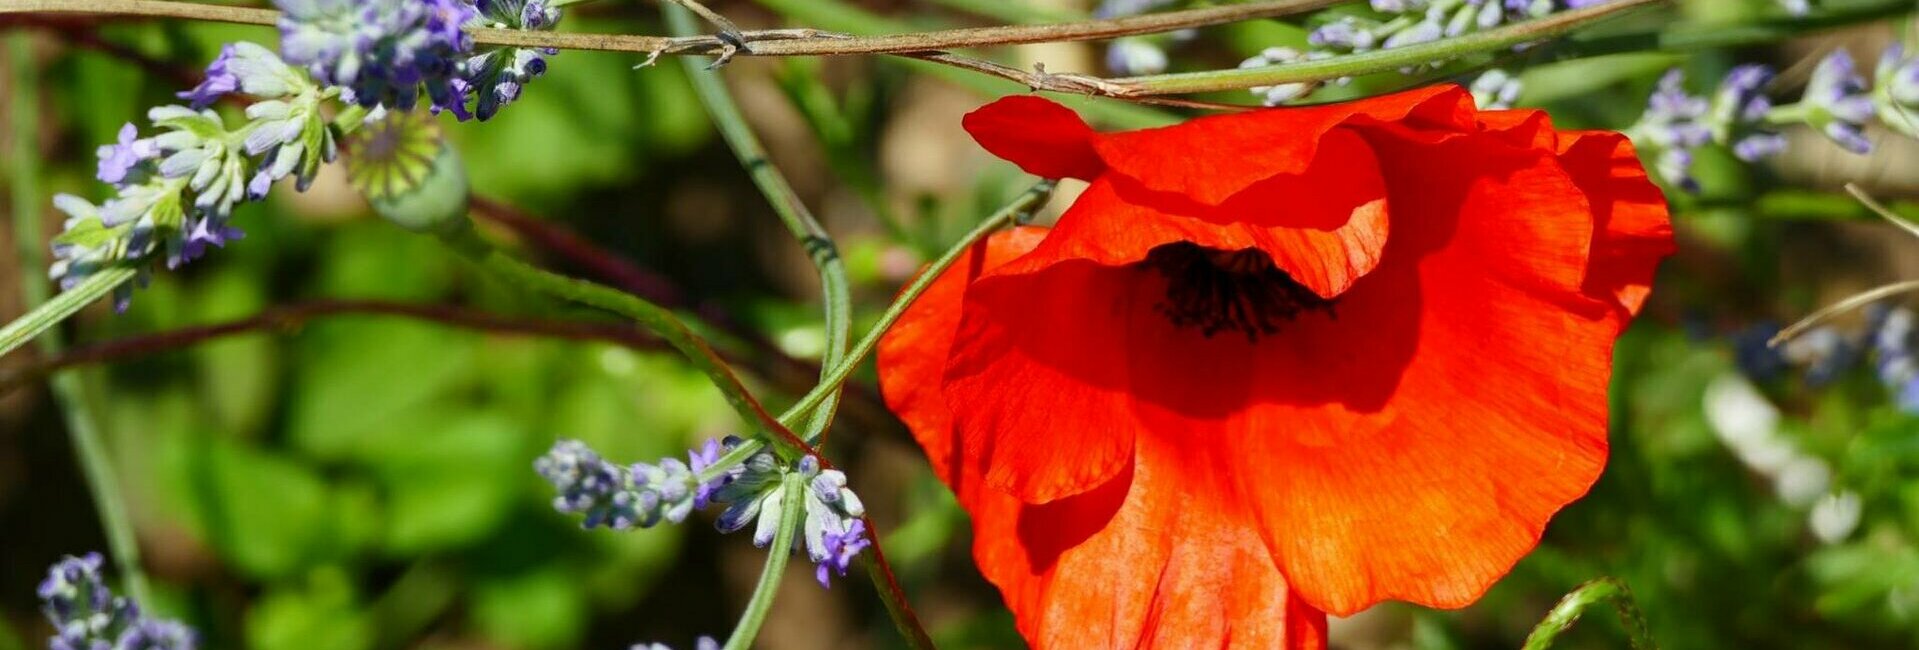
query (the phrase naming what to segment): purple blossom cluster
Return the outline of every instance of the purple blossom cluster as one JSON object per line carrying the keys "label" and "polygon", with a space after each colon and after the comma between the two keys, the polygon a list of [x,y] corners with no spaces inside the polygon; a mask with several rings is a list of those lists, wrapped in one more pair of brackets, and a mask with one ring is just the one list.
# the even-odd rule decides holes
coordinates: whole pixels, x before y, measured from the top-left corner
{"label": "purple blossom cluster", "polygon": [[518,96],[525,83],[545,73],[545,57],[558,53],[551,48],[477,48],[467,29],[473,27],[528,30],[551,30],[561,14],[545,0],[275,0],[283,12],[279,25],[282,36],[282,53],[288,61],[305,68],[321,83],[346,88],[349,100],[365,107],[411,110],[424,96],[434,112],[449,111],[459,119],[489,119]]}
{"label": "purple blossom cluster", "polygon": [[709,441],[702,448],[688,452],[688,462],[669,457],[653,464],[644,463],[622,466],[605,460],[581,441],[561,440],[535,462],[535,470],[553,485],[558,493],[553,506],[561,512],[584,515],[583,526],[587,528],[602,526],[618,530],[652,527],[662,521],[681,523],[695,510],[710,502],[713,495],[731,476],[725,475],[702,481],[697,478],[699,470],[713,467],[720,457],[722,446],[716,441]]}
{"label": "purple blossom cluster", "polygon": [[[115,188],[115,196],[98,205],[73,195],[57,195],[54,205],[68,215],[63,233],[54,239],[51,276],[69,290],[99,270],[114,265],[144,266],[156,260],[175,269],[244,234],[228,222],[237,204],[263,199],[274,181],[293,175],[303,191],[312,180],[321,164],[337,156],[336,130],[322,115],[321,104],[338,92],[320,88],[268,49],[247,42],[225,46],[200,85],[179,95],[193,106],[160,106],[149,111],[148,119],[159,132],[146,138],[132,122],[123,126],[115,142],[98,148],[97,178]],[[232,93],[244,93],[260,99],[246,109],[247,122],[234,128],[207,106]],[[123,285],[116,293],[116,305],[125,308],[132,289]]]}
{"label": "purple blossom cluster", "polygon": [[731,465],[722,462],[744,442],[730,436],[724,442],[710,441],[690,453],[686,464],[675,458],[625,467],[606,461],[580,441],[562,440],[535,462],[535,470],[558,490],[553,506],[560,512],[583,515],[585,528],[604,526],[620,530],[649,527],[663,520],[680,524],[692,511],[716,504],[726,505],[714,524],[723,534],[754,527],[753,542],[762,547],[772,544],[785,518],[786,492],[780,488],[787,476],[797,475],[804,484],[795,548],[804,548],[816,567],[816,577],[823,586],[829,586],[832,574],[845,575],[853,560],[870,546],[863,503],[849,487],[845,473],[823,468],[818,458],[810,455],[788,464],[770,451],[760,450]]}
{"label": "purple blossom cluster", "polygon": [[1721,79],[1709,98],[1686,91],[1683,73],[1675,68],[1662,77],[1638,123],[1627,130],[1636,141],[1656,151],[1656,168],[1666,183],[1693,193],[1700,189],[1691,171],[1696,149],[1712,144],[1727,147],[1740,161],[1755,162],[1784,152],[1788,142],[1778,129],[1792,124],[1811,127],[1848,152],[1864,155],[1873,149],[1865,129],[1875,119],[1894,131],[1919,138],[1919,57],[1907,57],[1903,47],[1894,44],[1881,55],[1871,83],[1861,75],[1850,53],[1837,49],[1820,60],[1810,76],[1799,101],[1779,106],[1765,93],[1775,74],[1770,67],[1753,64],[1736,66]]}
{"label": "purple blossom cluster", "polygon": [[[1319,25],[1308,34],[1306,49],[1272,48],[1242,62],[1241,67],[1262,67],[1421,44],[1489,29],[1508,23],[1541,18],[1560,11],[1601,4],[1607,0],[1371,0],[1372,15],[1343,14]],[[1485,87],[1474,95],[1495,107],[1508,107],[1520,92],[1517,79],[1503,72],[1490,78],[1483,76],[1473,84]],[[1254,88],[1250,90],[1266,105],[1274,106],[1306,97],[1323,86],[1316,82]],[[1408,74],[1436,68],[1445,62],[1436,61],[1404,70]],[[1344,84],[1349,80],[1339,79],[1331,83]]]}
{"label": "purple blossom cluster", "polygon": [[196,638],[192,630],[177,622],[143,616],[138,606],[126,598],[115,595],[106,585],[101,571],[102,557],[96,552],[79,557],[69,556],[52,566],[37,590],[45,615],[56,631],[47,644],[51,650],[193,650],[196,646]]}
{"label": "purple blossom cluster", "polygon": [[444,108],[454,104],[457,98],[451,83],[474,43],[463,27],[477,16],[477,11],[464,0],[275,0],[283,13],[278,26],[282,34],[281,53],[289,63],[303,67],[320,83],[351,89],[352,100],[367,107],[379,105],[406,111],[415,106],[423,88],[435,107]]}

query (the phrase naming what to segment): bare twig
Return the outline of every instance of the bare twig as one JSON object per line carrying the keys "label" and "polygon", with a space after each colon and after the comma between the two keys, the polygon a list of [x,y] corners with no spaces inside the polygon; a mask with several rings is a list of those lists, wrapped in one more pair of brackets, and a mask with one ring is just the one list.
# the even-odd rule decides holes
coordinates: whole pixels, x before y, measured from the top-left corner
{"label": "bare twig", "polygon": [[[1385,71],[1551,38],[1589,22],[1627,10],[1668,0],[1619,0],[1435,42],[1319,60],[1261,67],[1106,79],[1088,75],[1026,71],[947,52],[952,49],[1033,43],[1095,40],[1171,31],[1300,13],[1336,4],[1337,0],[1262,0],[1230,5],[1059,24],[1002,26],[858,37],[807,30],[741,32],[742,42],[753,42],[750,51],[716,36],[675,37],[566,33],[481,28],[471,30],[477,42],[513,46],[618,51],[646,54],[648,64],[661,55],[706,54],[765,56],[813,56],[881,54],[921,59],[1017,81],[1035,90],[1139,100],[1149,96],[1193,93],[1322,80]],[[268,25],[276,23],[276,11],[158,0],[0,0],[0,14],[27,12],[157,16]]]}
{"label": "bare twig", "polygon": [[[845,37],[821,34],[810,38],[791,38],[756,44],[742,55],[775,56],[873,54],[901,54],[986,46],[1109,39],[1124,36],[1168,32],[1191,28],[1302,13],[1336,4],[1340,0],[1262,0],[1230,5],[1069,23],[968,28],[871,37]],[[166,17],[261,25],[276,25],[278,11],[165,0],[0,0],[0,13],[72,13]],[[677,38],[660,36],[565,33],[483,28],[471,30],[477,43],[515,46],[673,54],[720,54],[728,45],[722,38],[711,36]],[[779,32],[739,32],[748,40]]]}
{"label": "bare twig", "polygon": [[663,350],[667,347],[659,339],[627,325],[544,321],[509,317],[460,307],[365,300],[322,300],[270,308],[255,315],[226,322],[124,338],[71,349],[55,356],[42,358],[0,376],[0,395],[54,372],[75,366],[133,359],[233,335],[264,331],[294,331],[315,319],[348,315],[373,315],[414,319],[500,334],[549,337],[569,340],[604,342],[641,350]]}
{"label": "bare twig", "polygon": [[[1847,297],[1816,311],[1781,331],[1767,342],[1769,347],[1777,347],[1786,343],[1826,320],[1887,298],[1907,293],[1919,292],[1919,280],[1908,280],[1879,286]],[[1894,225],[1919,237],[1919,226],[1902,218],[1877,201],[1855,184],[1849,183],[1844,188],[1870,210]]]}

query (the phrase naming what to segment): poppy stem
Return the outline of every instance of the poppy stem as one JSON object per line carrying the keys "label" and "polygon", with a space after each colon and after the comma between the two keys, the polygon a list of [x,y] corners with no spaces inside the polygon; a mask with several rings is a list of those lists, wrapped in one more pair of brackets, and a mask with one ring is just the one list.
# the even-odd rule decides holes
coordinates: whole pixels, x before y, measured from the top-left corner
{"label": "poppy stem", "polygon": [[[16,34],[7,40],[11,94],[9,109],[13,144],[10,189],[17,258],[25,272],[20,273],[24,302],[35,308],[0,331],[6,353],[43,333],[38,342],[43,355],[58,355],[64,343],[53,326],[136,276],[137,271],[130,267],[116,267],[95,272],[82,285],[49,298],[46,276],[34,271],[45,268],[45,243],[41,232],[44,199],[40,194],[39,162],[42,158],[35,145],[40,134],[37,62],[32,54],[31,37]],[[50,383],[50,391],[63,416],[79,464],[96,506],[109,551],[136,606],[148,607],[152,603],[134,526],[109,452],[79,373],[57,373]]]}
{"label": "poppy stem", "polygon": [[913,281],[906,286],[870,330],[855,346],[845,362],[833,368],[820,385],[789,408],[781,419],[790,418],[822,403],[835,388],[846,381],[859,365],[861,360],[876,347],[880,338],[933,283],[942,273],[976,244],[1001,227],[1022,220],[1050,197],[1056,182],[1046,179],[1032,187],[983,221],[940,257],[927,265]]}
{"label": "poppy stem", "polygon": [[[841,364],[849,346],[852,308],[849,282],[844,263],[830,234],[820,223],[771,161],[722,80],[701,57],[685,57],[682,61],[698,95],[723,137],[790,232],[807,251],[821,280],[828,344],[822,357],[821,378],[825,380],[829,369]],[[836,387],[813,412],[799,435],[802,440],[819,440],[831,422],[838,406],[840,394]],[[698,29],[690,12],[680,5],[667,5],[663,8],[670,30],[677,34],[692,34]],[[791,427],[793,420],[781,418]]]}
{"label": "poppy stem", "polygon": [[781,517],[775,538],[767,550],[767,560],[756,587],[735,628],[724,645],[724,650],[748,650],[752,645],[777,593],[788,559],[792,555],[795,532],[804,515],[802,508],[805,499],[803,478],[798,472],[789,472],[782,478]]}
{"label": "poppy stem", "polygon": [[716,351],[669,310],[631,294],[592,282],[549,272],[507,255],[482,238],[466,223],[441,235],[441,239],[458,252],[491,273],[522,288],[628,317],[658,336],[685,356],[720,390],[729,404],[744,421],[779,441],[793,453],[811,453],[811,449],[785,425],[770,415],[742,383]]}
{"label": "poppy stem", "polygon": [[1589,606],[1605,601],[1611,601],[1621,617],[1621,622],[1627,633],[1630,646],[1636,650],[1653,650],[1657,647],[1647,629],[1644,618],[1627,586],[1617,578],[1603,577],[1583,584],[1565,596],[1530,633],[1522,646],[1522,650],[1545,650],[1551,647],[1559,635],[1571,627]]}

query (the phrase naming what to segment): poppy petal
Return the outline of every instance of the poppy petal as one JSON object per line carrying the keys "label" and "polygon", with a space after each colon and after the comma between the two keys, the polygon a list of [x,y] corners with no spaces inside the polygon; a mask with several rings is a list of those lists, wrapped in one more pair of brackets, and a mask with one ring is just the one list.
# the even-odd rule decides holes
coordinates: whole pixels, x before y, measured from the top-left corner
{"label": "poppy petal", "polygon": [[1272,109],[1203,117],[1176,125],[1152,129],[1097,135],[1093,141],[1099,155],[1113,171],[1128,177],[1155,191],[1179,194],[1206,205],[1220,205],[1235,194],[1274,176],[1300,174],[1318,155],[1325,134],[1343,125],[1382,122],[1407,122],[1459,131],[1471,126],[1471,96],[1458,87],[1440,85],[1365,100],[1297,108]]}
{"label": "poppy petal", "polygon": [[1017,95],[1002,98],[973,111],[963,118],[962,125],[983,148],[1001,158],[1013,162],[1029,173],[1046,178],[1075,178],[1090,180],[1104,169],[1104,165],[1091,145],[1096,134],[1075,112],[1059,104],[1034,95]]}
{"label": "poppy petal", "polygon": [[953,418],[938,388],[941,369],[959,326],[960,306],[968,281],[1035,246],[1045,229],[1022,228],[996,234],[940,277],[882,339],[878,351],[882,391],[890,407],[907,423],[940,477],[953,489],[974,520],[975,555],[983,574],[1002,590],[1023,634],[1038,648],[1121,647],[1201,647],[1324,648],[1326,618],[1291,592],[1242,510],[1228,515],[1214,508],[1240,508],[1218,470],[1187,478],[1187,465],[1166,452],[1165,443],[1155,441],[1139,451],[1141,459],[1088,493],[1036,506],[985,485],[981,463],[969,462],[953,430]]}
{"label": "poppy petal", "polygon": [[[1553,157],[1518,158],[1498,136],[1479,136],[1443,143],[1376,137],[1399,219],[1384,264],[1340,299],[1338,320],[1306,321],[1283,345],[1260,346],[1255,397],[1244,411],[1215,421],[1207,434],[1231,441],[1246,493],[1270,495],[1250,503],[1275,558],[1306,602],[1334,614],[1347,615],[1389,598],[1438,607],[1459,607],[1474,601],[1536,543],[1549,517],[1588,489],[1604,466],[1611,346],[1625,319],[1618,311],[1580,308],[1540,279],[1566,277],[1558,265],[1582,268],[1589,238],[1563,236],[1548,227],[1514,228],[1514,221],[1527,218],[1590,231],[1594,222],[1564,171]],[[1657,259],[1642,256],[1626,271],[1641,272]],[[1342,330],[1346,323],[1365,323],[1364,330]],[[1343,387],[1329,396],[1322,385]]]}
{"label": "poppy petal", "polygon": [[[969,457],[982,460],[988,483],[1032,503],[1048,502],[1086,491],[1111,479],[1130,463],[1137,422],[1130,416],[1125,386],[1102,378],[1124,377],[1123,329],[1079,327],[1123,306],[1132,294],[1126,276],[1089,263],[1061,264],[1013,283],[976,281],[967,292],[959,333],[948,360],[944,389]],[[1033,408],[1035,398],[1043,400],[1047,408]]]}
{"label": "poppy petal", "polygon": [[1325,615],[1305,605],[1290,589],[1238,505],[1220,464],[1196,462],[1166,439],[1141,440],[1136,466],[1104,487],[1051,504],[1029,505],[985,485],[961,500],[975,516],[975,551],[982,573],[1002,591],[1023,635],[1037,648],[1325,648]]}
{"label": "poppy petal", "polygon": [[1647,175],[1629,139],[1617,133],[1585,131],[1561,134],[1561,161],[1587,196],[1597,218],[1589,268],[1584,285],[1587,293],[1615,303],[1629,315],[1638,313],[1650,291],[1657,260],[1675,252],[1670,218],[1663,194]]}
{"label": "poppy petal", "polygon": [[1350,130],[1336,129],[1324,135],[1328,145],[1301,174],[1268,178],[1219,207],[1205,206],[1150,191],[1121,176],[1102,175],[1060,220],[1052,235],[1034,252],[991,273],[994,277],[1033,273],[1065,261],[1082,260],[1114,268],[1143,261],[1154,248],[1178,241],[1224,251],[1258,248],[1295,280],[1322,297],[1335,297],[1376,266],[1388,240],[1389,217],[1384,184],[1374,154],[1364,139]]}
{"label": "poppy petal", "polygon": [[954,453],[928,453],[936,474],[953,486],[959,476],[947,462],[958,451],[957,440],[951,435],[952,423],[942,395],[942,377],[953,338],[960,321],[960,305],[968,285],[982,273],[1031,250],[1047,232],[1045,228],[1024,226],[998,232],[977,244],[924,291],[879,342],[875,362],[883,369],[880,385],[885,399],[926,450],[952,450]]}

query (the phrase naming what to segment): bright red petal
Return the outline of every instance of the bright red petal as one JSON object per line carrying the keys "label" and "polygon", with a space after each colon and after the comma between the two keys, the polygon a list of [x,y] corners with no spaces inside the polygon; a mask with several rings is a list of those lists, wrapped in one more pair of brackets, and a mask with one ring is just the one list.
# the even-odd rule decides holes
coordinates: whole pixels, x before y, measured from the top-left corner
{"label": "bright red petal", "polygon": [[1101,172],[1104,166],[1092,148],[1092,139],[1096,134],[1076,113],[1054,102],[1032,95],[1018,95],[1003,98],[973,111],[964,117],[962,125],[983,147],[998,157],[1013,162],[1029,173],[1046,178],[1077,178],[1089,180]]}
{"label": "bright red petal", "polygon": [[1627,315],[1636,314],[1650,292],[1656,261],[1675,251],[1670,220],[1663,194],[1646,174],[1628,138],[1613,132],[1572,132],[1561,135],[1561,161],[1588,197],[1598,220],[1585,287],[1588,294],[1606,298],[1619,306]]}
{"label": "bright red petal", "polygon": [[[1441,142],[1382,134],[1372,140],[1380,150],[1398,219],[1385,262],[1340,299],[1337,320],[1301,320],[1298,329],[1259,349],[1257,387],[1249,407],[1229,417],[1190,419],[1187,428],[1232,442],[1244,491],[1268,496],[1251,501],[1267,542],[1295,589],[1316,607],[1344,616],[1390,598],[1443,608],[1468,605],[1534,547],[1550,515],[1585,492],[1603,468],[1607,445],[1606,395],[1612,343],[1623,323],[1622,314],[1561,285],[1584,267],[1594,222],[1581,189],[1554,158],[1513,149],[1502,136],[1472,136]],[[1648,270],[1657,257],[1643,257],[1629,271]]]}
{"label": "bright red petal", "polygon": [[1195,457],[1172,440],[1142,439],[1134,470],[1091,492],[1041,506],[1027,505],[983,485],[961,499],[975,517],[975,553],[984,576],[1001,588],[1023,634],[1035,648],[1325,648],[1325,615],[1306,606],[1291,590],[1239,507],[1223,463]]}
{"label": "bright red petal", "polygon": [[1015,284],[976,282],[971,288],[947,370],[945,396],[963,436],[967,456],[983,463],[987,482],[1032,503],[1047,502],[1084,492],[1113,478],[1132,461],[1134,438],[1140,427],[1128,411],[1131,399],[1119,381],[1125,374],[1124,330],[1097,325],[1131,293],[1125,277],[1103,273],[1104,267],[1079,263],[1059,266]]}
{"label": "bright red petal", "polygon": [[958,478],[948,460],[958,455],[957,439],[952,434],[951,416],[942,396],[943,375],[953,338],[960,321],[960,305],[968,285],[984,271],[1030,251],[1046,234],[1045,228],[1021,227],[992,234],[986,241],[976,245],[932,284],[881,339],[876,354],[881,371],[880,386],[887,402],[927,450],[936,474],[950,485]]}
{"label": "bright red petal", "polygon": [[1441,85],[1357,101],[1298,108],[1274,109],[1204,117],[1168,127],[1099,135],[1094,142],[1101,158],[1113,171],[1136,180],[1151,190],[1181,195],[1206,205],[1219,205],[1257,183],[1276,176],[1301,174],[1320,153],[1325,135],[1339,126],[1405,122],[1459,129],[1471,126],[1471,96],[1458,87]]}
{"label": "bright red petal", "polygon": [[1066,261],[1082,261],[1110,267],[1126,266],[1144,260],[1153,248],[1175,242],[1187,242],[1222,251],[1259,248],[1294,279],[1324,298],[1338,295],[1376,266],[1387,242],[1389,217],[1384,184],[1370,146],[1351,130],[1337,129],[1324,135],[1328,147],[1297,175],[1275,177],[1257,184],[1217,208],[1142,189],[1128,177],[1103,175],[1061,219],[1053,234],[1031,254],[992,273],[996,276],[1029,275]]}
{"label": "bright red petal", "polygon": [[1135,461],[1089,492],[1033,506],[985,484],[982,464],[968,461],[952,428],[953,418],[938,388],[941,368],[959,327],[961,301],[970,282],[987,270],[1032,248],[1045,230],[1025,228],[996,235],[936,281],[881,341],[878,352],[882,390],[890,407],[906,421],[939,474],[955,491],[974,520],[975,555],[984,574],[1001,589],[1022,633],[1037,648],[1129,647],[1146,648],[1325,648],[1325,616],[1292,594],[1253,528],[1218,460],[1193,457],[1174,442],[1156,438],[1142,442]]}

